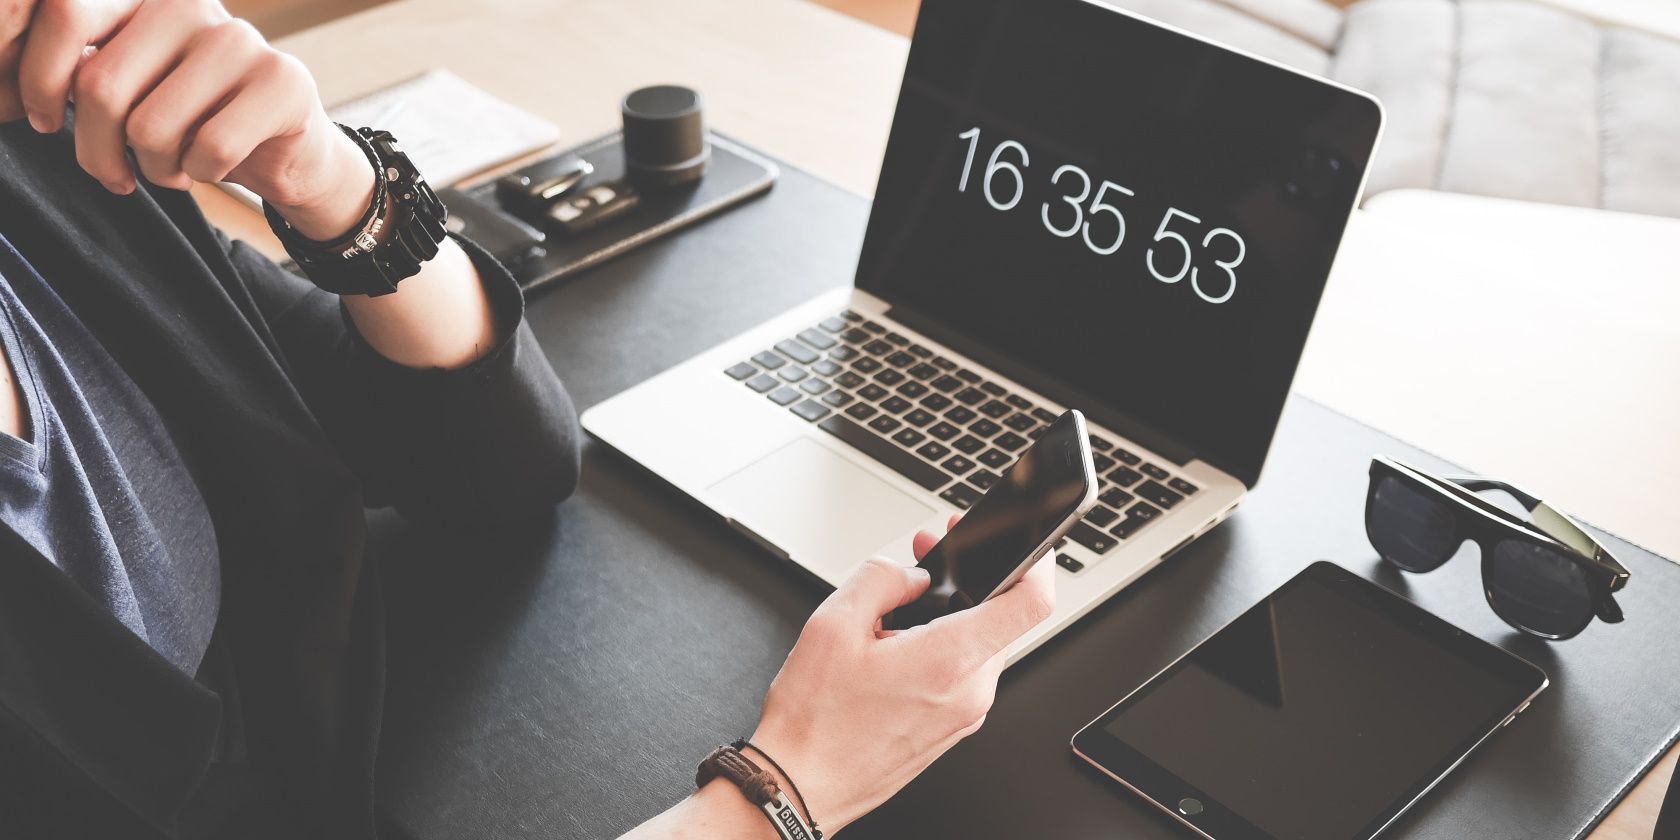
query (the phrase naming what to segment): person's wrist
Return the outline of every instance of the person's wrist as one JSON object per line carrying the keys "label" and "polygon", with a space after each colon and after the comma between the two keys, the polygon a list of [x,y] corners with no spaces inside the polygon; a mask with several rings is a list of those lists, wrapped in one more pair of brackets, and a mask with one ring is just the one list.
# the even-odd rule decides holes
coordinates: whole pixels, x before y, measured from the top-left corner
{"label": "person's wrist", "polygon": [[[827,837],[833,835],[858,816],[850,814],[836,796],[836,787],[831,782],[828,774],[812,756],[814,752],[806,748],[806,741],[787,730],[763,721],[749,740],[752,747],[744,751],[754,762],[774,776],[783,793],[802,811],[808,822],[815,822]],[[762,753],[775,759],[785,773],[780,771],[755,753]],[[796,784],[801,796],[795,797],[793,788]],[[799,799],[805,800],[802,808]]]}
{"label": "person's wrist", "polygon": [[320,146],[312,156],[316,162],[298,166],[303,184],[262,196],[298,234],[315,241],[332,241],[348,235],[366,213],[373,199],[377,174],[363,149],[322,115],[324,127],[311,129],[318,136],[314,143]]}
{"label": "person's wrist", "polygon": [[712,815],[705,823],[719,828],[730,827],[728,836],[742,840],[779,840],[779,835],[762,810],[754,806],[736,786],[726,779],[717,777],[698,790],[689,798],[702,814]]}

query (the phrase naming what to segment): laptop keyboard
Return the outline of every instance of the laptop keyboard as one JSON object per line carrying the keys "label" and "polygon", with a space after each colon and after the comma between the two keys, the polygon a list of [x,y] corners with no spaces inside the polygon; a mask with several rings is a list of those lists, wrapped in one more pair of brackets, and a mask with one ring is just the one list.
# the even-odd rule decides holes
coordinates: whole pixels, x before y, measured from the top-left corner
{"label": "laptop keyboard", "polygon": [[[725,370],[728,376],[954,505],[966,510],[1059,415],[886,327],[849,310],[828,318]],[[1100,484],[1098,504],[1067,536],[1099,556],[1133,537],[1200,488],[1164,467],[1094,434],[1090,440]],[[1071,573],[1083,570],[1082,562],[1066,554],[1057,554],[1057,564]]]}

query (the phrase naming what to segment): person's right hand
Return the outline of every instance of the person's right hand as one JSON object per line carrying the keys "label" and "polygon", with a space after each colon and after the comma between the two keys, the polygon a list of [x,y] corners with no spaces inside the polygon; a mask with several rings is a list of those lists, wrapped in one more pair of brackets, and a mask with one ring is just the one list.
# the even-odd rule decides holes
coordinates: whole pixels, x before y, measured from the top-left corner
{"label": "person's right hand", "polygon": [[[901,632],[881,632],[880,619],[887,613],[914,600],[929,586],[926,572],[879,558],[867,561],[815,611],[769,691],[753,742],[777,760],[797,784],[826,834],[832,834],[881,804],[960,740],[979,729],[990,709],[1009,645],[1052,613],[1054,605],[1054,564],[1039,562],[1017,585],[990,601]],[[937,540],[924,531],[916,536],[914,554],[922,558]]]}

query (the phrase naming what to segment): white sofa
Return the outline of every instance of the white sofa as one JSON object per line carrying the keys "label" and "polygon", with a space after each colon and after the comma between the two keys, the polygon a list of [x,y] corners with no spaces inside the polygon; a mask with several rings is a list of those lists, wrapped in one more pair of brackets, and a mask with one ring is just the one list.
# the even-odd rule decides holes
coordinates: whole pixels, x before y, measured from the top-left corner
{"label": "white sofa", "polygon": [[1370,92],[1384,101],[1390,121],[1370,179],[1369,195],[1396,188],[1423,188],[1680,217],[1680,42],[1649,32],[1603,24],[1531,0],[1360,0],[1345,11],[1322,0],[1112,0],[1117,5]]}

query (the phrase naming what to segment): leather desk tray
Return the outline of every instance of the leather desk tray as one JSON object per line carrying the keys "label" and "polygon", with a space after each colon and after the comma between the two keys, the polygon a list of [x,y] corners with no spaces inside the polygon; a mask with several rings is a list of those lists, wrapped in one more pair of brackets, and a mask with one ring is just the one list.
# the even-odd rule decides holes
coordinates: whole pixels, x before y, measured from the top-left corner
{"label": "leather desk tray", "polygon": [[[688,793],[696,762],[717,744],[751,732],[764,691],[826,587],[764,552],[632,462],[593,442],[586,447],[583,486],[553,519],[490,535],[438,537],[380,514],[374,519],[391,615],[390,677],[380,784],[384,808],[417,838],[614,838]],[[1515,636],[1490,612],[1480,593],[1477,560],[1462,555],[1431,575],[1406,578],[1383,569],[1364,538],[1361,516],[1369,457],[1378,451],[1438,468],[1440,461],[1298,396],[1291,401],[1260,486],[1234,518],[1142,578],[1006,673],[988,724],[892,801],[842,835],[855,838],[1184,838],[1183,830],[1070,755],[1068,741],[1074,730],[1311,561],[1327,558],[1377,581],[1546,669],[1554,684],[1527,713],[1451,774],[1384,836],[1418,838],[1567,838],[1584,834],[1676,737],[1680,706],[1680,567],[1617,539],[1607,543],[1633,572],[1622,625],[1595,624],[1576,640],[1554,645]],[[531,296],[529,319],[581,409],[822,291],[850,281],[869,204],[796,169],[784,166],[782,182],[770,195]],[[681,423],[686,406],[672,406],[670,420]]]}

